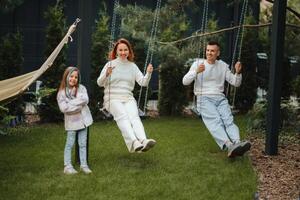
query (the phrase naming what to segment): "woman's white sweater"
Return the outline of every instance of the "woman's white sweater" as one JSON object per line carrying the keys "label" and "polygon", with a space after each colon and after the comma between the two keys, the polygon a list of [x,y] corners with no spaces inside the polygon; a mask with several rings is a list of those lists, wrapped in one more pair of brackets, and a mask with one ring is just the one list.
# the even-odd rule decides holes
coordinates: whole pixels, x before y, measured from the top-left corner
{"label": "woman's white sweater", "polygon": [[[125,100],[134,99],[132,92],[134,88],[136,82],[141,86],[147,86],[149,82],[151,77],[151,73],[148,73],[144,76],[135,63],[127,60],[123,60],[118,58],[108,62],[101,71],[100,75],[97,80],[97,84],[101,87],[104,87],[104,105],[110,100],[115,100],[113,99],[121,100]],[[106,71],[108,67],[114,67],[111,75],[106,78]]]}
{"label": "woman's white sweater", "polygon": [[[205,60],[201,59],[197,59],[192,65],[188,73],[184,76],[182,81],[184,85],[188,85],[195,81],[194,86],[194,95],[211,95],[215,96],[224,95],[223,90],[224,92],[224,86],[225,80],[235,87],[239,87],[241,83],[242,79],[242,74],[233,74],[230,70],[228,64],[221,60],[216,60],[214,64],[210,64]],[[197,66],[204,62],[205,70],[201,73],[196,73]]]}

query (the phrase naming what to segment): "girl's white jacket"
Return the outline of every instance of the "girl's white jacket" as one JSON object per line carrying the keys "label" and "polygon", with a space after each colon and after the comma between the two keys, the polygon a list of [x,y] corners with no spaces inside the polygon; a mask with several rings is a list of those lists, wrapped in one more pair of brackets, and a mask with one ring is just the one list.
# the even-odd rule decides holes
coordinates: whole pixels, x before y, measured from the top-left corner
{"label": "girl's white jacket", "polygon": [[65,130],[69,131],[70,130],[79,130],[84,128],[90,126],[93,122],[92,116],[88,106],[87,105],[89,101],[89,100],[86,88],[82,85],[80,84],[78,88],[77,95],[74,99],[71,99],[66,96],[65,91],[66,90],[60,90],[57,95],[57,100],[59,107],[60,111],[64,113],[65,129]]}

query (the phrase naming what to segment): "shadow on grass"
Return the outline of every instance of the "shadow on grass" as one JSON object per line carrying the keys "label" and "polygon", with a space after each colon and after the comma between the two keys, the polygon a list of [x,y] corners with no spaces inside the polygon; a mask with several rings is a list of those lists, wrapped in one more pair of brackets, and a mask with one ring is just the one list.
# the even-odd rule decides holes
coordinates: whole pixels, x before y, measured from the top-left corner
{"label": "shadow on grass", "polygon": [[158,166],[159,162],[152,157],[145,157],[144,154],[146,153],[139,153],[141,154],[137,154],[133,155],[133,154],[120,155],[116,157],[118,164],[125,168],[132,168],[144,170],[145,169],[154,168]]}

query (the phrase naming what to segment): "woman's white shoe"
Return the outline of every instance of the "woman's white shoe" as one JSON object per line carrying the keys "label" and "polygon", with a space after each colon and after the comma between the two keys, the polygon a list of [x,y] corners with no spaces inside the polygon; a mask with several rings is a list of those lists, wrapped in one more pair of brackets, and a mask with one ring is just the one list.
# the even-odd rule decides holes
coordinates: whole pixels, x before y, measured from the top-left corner
{"label": "woman's white shoe", "polygon": [[140,150],[143,152],[145,152],[154,147],[156,143],[156,141],[152,139],[146,139],[142,141],[143,148]]}
{"label": "woman's white shoe", "polygon": [[138,140],[136,140],[133,142],[133,146],[134,152],[137,152],[142,150],[143,146]]}

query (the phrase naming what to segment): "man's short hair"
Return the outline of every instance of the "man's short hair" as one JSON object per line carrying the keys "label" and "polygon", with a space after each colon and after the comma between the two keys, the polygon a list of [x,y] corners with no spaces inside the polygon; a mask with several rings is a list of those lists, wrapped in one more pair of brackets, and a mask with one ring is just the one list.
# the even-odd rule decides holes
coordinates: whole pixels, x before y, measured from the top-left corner
{"label": "man's short hair", "polygon": [[210,41],[206,44],[209,45],[214,45],[218,46],[219,50],[220,48],[220,44],[216,41]]}

